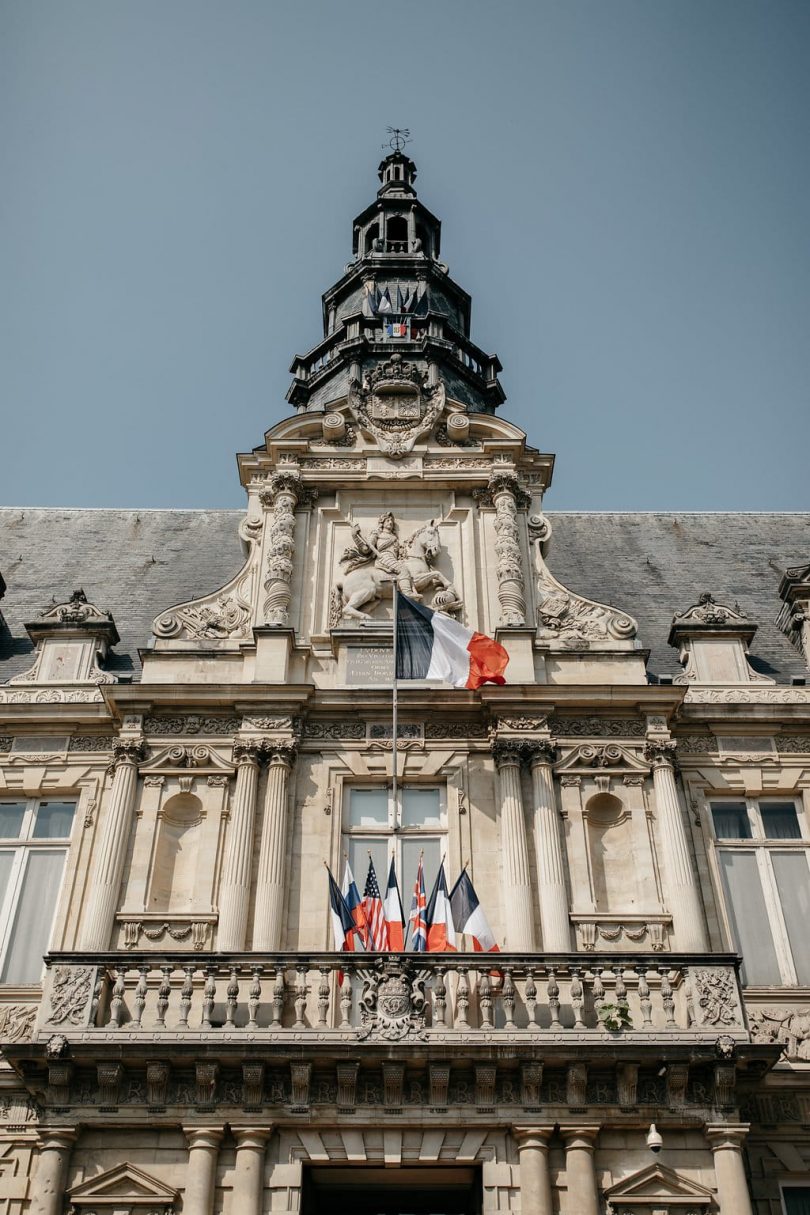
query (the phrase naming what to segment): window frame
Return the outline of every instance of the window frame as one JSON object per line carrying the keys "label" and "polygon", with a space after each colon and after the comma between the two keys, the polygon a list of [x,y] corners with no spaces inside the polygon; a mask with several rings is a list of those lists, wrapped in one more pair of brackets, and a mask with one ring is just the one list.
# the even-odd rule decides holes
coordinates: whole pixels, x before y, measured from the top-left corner
{"label": "window frame", "polygon": [[785,1191],[791,1189],[805,1189],[810,1191],[810,1177],[804,1180],[787,1180],[779,1182],[779,1193],[780,1207],[783,1215],[788,1215],[787,1206],[785,1198]]}
{"label": "window frame", "polygon": [[[809,987],[810,982],[802,983],[798,977],[772,859],[773,852],[798,852],[804,855],[810,881],[810,825],[803,798],[797,794],[748,796],[740,793],[717,796],[708,791],[706,795],[707,817],[713,846],[717,885],[723,922],[727,938],[734,948],[738,948],[733,927],[729,894],[723,874],[721,854],[725,852],[754,853],[772,941],[781,980],[779,986],[794,987]],[[778,839],[766,836],[760,808],[776,804],[794,806],[800,833],[799,838]],[[713,813],[714,808],[722,809],[724,804],[744,804],[751,834],[750,838],[738,839],[718,836]],[[773,985],[745,981],[745,987],[769,987]]]}
{"label": "window frame", "polygon": [[[386,853],[388,864],[393,850],[403,906],[407,896],[401,884],[405,875],[400,841],[408,839],[435,839],[439,841],[440,851],[447,855],[450,827],[449,822],[447,789],[446,782],[433,780],[427,781],[411,781],[398,785],[398,798],[395,806],[391,783],[382,781],[351,781],[343,784],[341,803],[341,854],[349,848],[342,846],[351,838],[373,838],[387,841]],[[402,823],[402,796],[408,789],[435,790],[439,793],[440,826],[409,826]],[[348,822],[348,818],[352,792],[359,789],[385,790],[387,795],[387,821],[385,825],[353,826]],[[383,873],[378,873],[377,877],[383,896],[388,869]],[[366,875],[354,873],[361,894]]]}
{"label": "window frame", "polygon": [[[4,970],[12,940],[13,930],[30,858],[36,852],[61,852],[63,859],[61,877],[54,898],[53,916],[48,938],[48,948],[51,944],[65,886],[71,844],[78,817],[79,798],[74,795],[38,795],[30,796],[0,796],[0,805],[24,805],[24,810],[19,832],[15,837],[0,836],[0,855],[9,854],[13,856],[5,895],[0,902],[0,976]],[[74,806],[70,831],[67,836],[34,838],[37,809],[42,805],[57,802]],[[39,977],[30,983],[22,983],[0,980],[0,988],[28,987],[41,983],[45,967],[43,962]]]}

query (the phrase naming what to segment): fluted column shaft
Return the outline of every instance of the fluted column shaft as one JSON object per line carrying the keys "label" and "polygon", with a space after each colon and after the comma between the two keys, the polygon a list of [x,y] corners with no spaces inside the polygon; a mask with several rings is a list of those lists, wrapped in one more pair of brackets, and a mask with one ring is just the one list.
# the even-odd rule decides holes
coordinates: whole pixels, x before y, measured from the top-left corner
{"label": "fluted column shaft", "polygon": [[219,901],[219,918],[217,948],[223,952],[244,950],[246,943],[258,778],[262,752],[260,744],[240,743],[234,747],[234,759],[238,765],[230,819],[226,841]]}
{"label": "fluted column shaft", "polygon": [[719,1206],[721,1215],[753,1215],[751,1199],[746,1177],[743,1156],[743,1145],[749,1129],[748,1124],[728,1125],[719,1124],[706,1126],[706,1135],[713,1153]]}
{"label": "fluted column shaft", "polygon": [[142,741],[116,740],[113,747],[114,774],[107,811],[100,840],[96,848],[96,861],[81,936],[81,949],[106,951],[110,947],[115,915],[118,905],[125,858],[131,832],[137,784],[138,764],[145,756],[146,748]]}
{"label": "fluted column shaft", "polygon": [[691,858],[676,787],[674,763],[675,744],[668,742],[646,744],[645,754],[652,767],[657,817],[664,859],[669,908],[672,913],[677,947],[684,951],[702,952],[708,949],[702,907],[697,884],[697,878]]}
{"label": "fluted column shaft", "polygon": [[493,752],[499,775],[500,797],[500,833],[505,909],[506,947],[512,951],[533,951],[535,947],[534,919],[529,861],[521,786],[521,768],[522,746],[504,741],[494,743]]}
{"label": "fluted column shaft", "polygon": [[571,947],[568,895],[565,874],[565,862],[555,795],[552,762],[556,751],[551,743],[541,741],[535,745],[531,766],[534,806],[535,845],[539,903],[543,950],[550,952],[568,952]]}
{"label": "fluted column shaft", "polygon": [[516,1127],[512,1129],[519,1153],[520,1181],[520,1210],[523,1215],[553,1215],[552,1192],[548,1153],[548,1143],[554,1129],[552,1126],[544,1127]]}
{"label": "fluted column shaft", "polygon": [[285,882],[285,865],[286,855],[288,778],[296,754],[292,745],[282,744],[272,750],[268,769],[262,832],[260,847],[253,942],[254,950],[275,951],[281,947]]}
{"label": "fluted column shaft", "polygon": [[223,1129],[212,1127],[189,1128],[183,1127],[189,1149],[188,1160],[183,1198],[183,1207],[184,1215],[211,1215],[213,1210],[216,1169],[220,1144],[223,1137]]}
{"label": "fluted column shaft", "polygon": [[70,1128],[42,1128],[39,1132],[40,1151],[31,1189],[30,1215],[62,1215],[68,1167],[72,1148],[77,1136],[77,1130]]}
{"label": "fluted column shaft", "polygon": [[231,1127],[236,1143],[236,1158],[231,1205],[231,1209],[239,1215],[262,1215],[264,1179],[264,1169],[266,1146],[271,1134],[271,1128],[261,1127]]}
{"label": "fluted column shaft", "polygon": [[578,1215],[600,1215],[600,1207],[594,1160],[595,1142],[599,1129],[595,1126],[574,1128],[560,1128],[565,1145],[566,1161],[567,1210]]}

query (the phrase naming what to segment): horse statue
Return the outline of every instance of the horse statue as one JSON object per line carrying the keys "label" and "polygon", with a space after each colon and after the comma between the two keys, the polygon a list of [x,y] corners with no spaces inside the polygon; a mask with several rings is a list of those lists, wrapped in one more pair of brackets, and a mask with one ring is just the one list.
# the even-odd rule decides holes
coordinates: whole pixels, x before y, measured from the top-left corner
{"label": "horse statue", "polygon": [[433,518],[403,542],[399,540],[398,526],[391,511],[380,516],[377,525],[368,536],[364,536],[358,524],[352,524],[353,545],[345,550],[339,562],[346,567],[343,576],[335,582],[330,601],[330,627],[337,627],[344,616],[367,623],[372,619],[369,613],[386,597],[390,597],[395,582],[404,595],[421,602],[423,591],[432,587],[438,588],[432,604],[434,609],[449,612],[458,610],[462,605],[448,579],[432,565],[441,548],[437,522]]}

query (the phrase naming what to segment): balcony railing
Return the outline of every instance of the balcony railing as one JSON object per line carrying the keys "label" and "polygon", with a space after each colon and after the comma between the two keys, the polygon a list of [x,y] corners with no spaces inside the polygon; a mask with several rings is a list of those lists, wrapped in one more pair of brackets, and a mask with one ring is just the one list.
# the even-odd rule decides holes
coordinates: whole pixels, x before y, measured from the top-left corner
{"label": "balcony railing", "polygon": [[325,1043],[361,1039],[442,1041],[575,1041],[614,1037],[715,1041],[721,1034],[748,1041],[735,956],[730,956],[458,954],[222,954],[130,952],[101,955],[74,953],[50,955],[34,1037],[45,1042],[57,1033],[86,1042],[97,1035],[108,1041],[118,1036],[201,1040],[199,1034],[264,1041]]}

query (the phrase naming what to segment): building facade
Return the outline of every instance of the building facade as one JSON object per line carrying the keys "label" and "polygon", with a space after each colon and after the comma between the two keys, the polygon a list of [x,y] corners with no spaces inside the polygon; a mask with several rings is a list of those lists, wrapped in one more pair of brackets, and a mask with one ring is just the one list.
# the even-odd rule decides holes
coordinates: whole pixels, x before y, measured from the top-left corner
{"label": "building facade", "polygon": [[[246,512],[3,510],[0,654],[0,1215],[265,1215],[270,1212],[580,1215],[806,1215],[810,1210],[810,632],[808,515],[556,515],[543,510],[555,463],[501,414],[500,363],[470,340],[470,299],[440,260],[440,223],[416,197],[414,162],[399,149],[381,163],[378,196],[353,224],[353,260],[323,299],[323,340],[292,364],[291,413],[238,461]],[[430,884],[443,856],[451,882],[466,864],[502,953],[337,954],[332,946],[325,862],[339,875],[348,856],[361,883],[369,853],[381,875],[395,857],[406,907],[420,855]],[[397,748],[392,727],[392,586],[505,645],[508,683],[468,692],[421,680],[400,684]]]}

